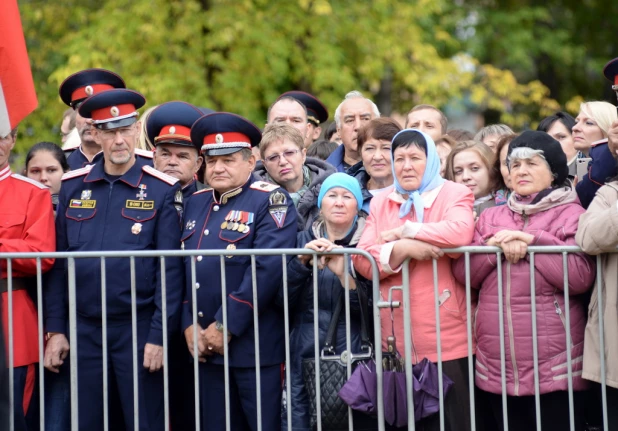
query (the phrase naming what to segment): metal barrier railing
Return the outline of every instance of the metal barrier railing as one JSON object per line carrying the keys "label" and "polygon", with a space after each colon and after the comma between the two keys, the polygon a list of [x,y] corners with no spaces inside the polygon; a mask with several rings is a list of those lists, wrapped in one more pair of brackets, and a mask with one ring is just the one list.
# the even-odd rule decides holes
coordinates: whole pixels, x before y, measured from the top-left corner
{"label": "metal barrier railing", "polygon": [[[190,260],[191,303],[193,322],[193,350],[198,353],[198,309],[196,296],[196,259],[219,257],[220,262],[223,327],[224,335],[228,331],[226,268],[226,256],[249,256],[253,295],[253,327],[255,343],[255,368],[260,369],[260,340],[258,290],[256,256],[281,256],[285,351],[286,364],[291,364],[290,349],[290,311],[288,305],[288,282],[287,269],[288,259],[300,254],[313,255],[345,255],[345,273],[351,272],[347,256],[358,255],[370,260],[372,271],[373,316],[377,389],[377,429],[384,430],[384,402],[383,389],[381,309],[403,306],[404,322],[411,322],[410,289],[402,289],[403,304],[381,300],[378,266],[372,256],[365,251],[354,249],[338,249],[328,253],[320,253],[307,249],[291,249],[257,250],[204,250],[34,253],[0,254],[0,261],[7,260],[8,344],[9,386],[14,386],[13,364],[14,348],[12,259],[36,259],[37,275],[38,324],[40,429],[45,430],[45,379],[43,363],[44,347],[43,303],[44,299],[41,258],[67,259],[70,345],[71,430],[79,428],[78,359],[76,289],[76,266],[81,258],[100,258],[101,276],[103,391],[103,429],[107,431],[110,427],[108,397],[108,355],[107,284],[108,258],[124,258],[130,260],[131,315],[133,362],[133,407],[139,410],[138,351],[135,265],[135,258],[160,258],[164,360],[163,375],[164,405],[164,418],[166,425],[170,423],[168,358],[167,303],[166,257],[181,257]],[[498,296],[500,335],[500,357],[503,422],[504,430],[508,429],[505,341],[503,311],[502,249],[495,247],[462,247],[442,250],[449,254],[464,254],[466,278],[466,332],[468,348],[468,379],[470,403],[470,429],[476,430],[474,382],[473,302],[470,281],[470,255],[478,253],[497,255]],[[439,411],[440,429],[445,429],[440,310],[438,261],[433,259],[434,297],[439,396]],[[535,290],[536,282],[535,271],[530,270],[530,284],[536,423],[536,429],[541,430],[541,413]],[[404,323],[404,351],[409,430],[415,429],[412,375],[412,327]],[[540,254],[558,254],[562,256],[565,292],[569,292],[568,254],[582,252],[579,247],[546,247],[528,246],[530,268],[535,269],[535,255]],[[567,369],[570,429],[575,431],[571,348],[569,295],[565,293]],[[318,285],[318,260],[313,258],[314,357],[316,364],[320,361]],[[201,429],[199,361],[196,354],[193,363],[196,429]],[[227,337],[223,337],[225,396],[225,405],[230,406],[230,380],[229,349]],[[608,430],[605,356],[600,354],[603,419],[603,429]],[[292,430],[290,366],[285,366],[288,429]],[[262,407],[260,373],[256,371],[257,430],[262,430]],[[317,429],[321,431],[321,392],[319,367],[316,365]],[[597,279],[596,283],[599,309],[603,310],[601,266],[601,256],[596,256]],[[346,342],[347,352],[351,352],[351,318],[349,306],[345,308]],[[410,286],[409,260],[402,265],[403,286]],[[599,312],[600,351],[604,352],[603,312]],[[350,291],[347,277],[344,292],[346,305],[350,303]],[[139,414],[134,414],[133,428],[139,429]],[[230,429],[230,408],[226,412],[226,430]],[[349,410],[349,429],[354,430],[352,411]],[[15,401],[11,390],[9,395],[12,412]],[[352,363],[347,361],[348,378],[352,372]],[[10,430],[14,430],[14,419],[11,413]]]}

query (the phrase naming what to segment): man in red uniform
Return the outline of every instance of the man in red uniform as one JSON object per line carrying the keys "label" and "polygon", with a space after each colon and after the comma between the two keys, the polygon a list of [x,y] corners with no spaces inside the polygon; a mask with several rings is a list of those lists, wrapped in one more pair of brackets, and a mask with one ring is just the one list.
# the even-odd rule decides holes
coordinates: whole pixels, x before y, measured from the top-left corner
{"label": "man in red uniform", "polygon": [[[12,173],[8,162],[10,153],[15,144],[16,128],[8,136],[0,137],[0,253],[33,252],[55,252],[55,233],[53,212],[50,194],[46,187],[30,179]],[[12,277],[13,341],[14,392],[15,430],[26,430],[26,417],[32,396],[36,374],[35,365],[39,360],[38,343],[37,310],[26,289],[25,278],[37,275],[36,259],[12,259],[12,272],[8,273],[8,259],[0,259],[0,285],[3,327],[8,352],[9,347],[8,320],[8,277]],[[42,272],[49,270],[53,266],[54,259],[41,259]]]}

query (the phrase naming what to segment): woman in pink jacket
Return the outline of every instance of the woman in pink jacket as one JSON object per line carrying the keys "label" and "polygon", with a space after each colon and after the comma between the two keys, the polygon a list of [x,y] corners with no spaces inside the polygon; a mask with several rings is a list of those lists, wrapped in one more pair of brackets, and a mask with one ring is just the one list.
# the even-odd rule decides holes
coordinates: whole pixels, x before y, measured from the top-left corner
{"label": "woman in pink jacket", "polygon": [[[472,208],[474,200],[473,194],[466,186],[445,180],[440,177],[440,162],[433,140],[426,134],[415,129],[406,129],[394,136],[391,149],[394,185],[372,199],[369,217],[357,248],[368,250],[378,263],[381,300],[388,300],[390,288],[402,285],[402,265],[409,257],[409,286],[405,286],[410,292],[410,322],[404,322],[403,307],[393,309],[393,322],[390,308],[381,313],[383,351],[386,349],[386,338],[394,332],[398,351],[404,355],[404,325],[411,325],[413,358],[405,358],[415,363],[425,358],[437,363],[436,317],[434,303],[433,259],[437,259],[443,372],[453,380],[454,384],[445,400],[445,415],[447,430],[470,430],[469,405],[469,390],[467,369],[468,342],[466,330],[466,302],[465,289],[451,275],[451,258],[439,249],[468,245],[472,239],[474,227]],[[354,256],[354,268],[370,280],[372,275],[371,265],[364,257]],[[435,415],[418,422],[416,429],[427,430],[439,429],[439,417]],[[393,291],[393,301],[403,301],[401,291]]]}
{"label": "woman in pink jacket", "polygon": [[[493,429],[503,429],[502,398],[498,276],[502,276],[503,323],[509,430],[530,430],[536,428],[530,273],[531,269],[527,246],[574,246],[579,216],[584,213],[572,184],[567,180],[568,170],[566,157],[557,141],[544,132],[527,131],[512,141],[509,147],[508,163],[513,191],[506,206],[490,208],[482,213],[476,225],[473,245],[490,245],[502,248],[501,275],[498,270],[496,254],[470,254],[470,282],[472,287],[480,289],[475,323],[477,344],[476,365],[476,385],[483,391],[497,422]],[[536,254],[534,268],[539,374],[542,429],[569,429],[568,393],[567,334],[569,338],[574,391],[582,391],[587,387],[581,376],[586,309],[581,295],[591,287],[595,277],[595,270],[591,259],[580,252],[567,257],[569,308],[565,306],[563,255],[559,254]],[[581,392],[575,392],[575,430],[583,429]],[[462,257],[454,263],[453,272],[458,281],[465,282],[465,263]],[[570,328],[566,324],[566,312],[570,317]]]}

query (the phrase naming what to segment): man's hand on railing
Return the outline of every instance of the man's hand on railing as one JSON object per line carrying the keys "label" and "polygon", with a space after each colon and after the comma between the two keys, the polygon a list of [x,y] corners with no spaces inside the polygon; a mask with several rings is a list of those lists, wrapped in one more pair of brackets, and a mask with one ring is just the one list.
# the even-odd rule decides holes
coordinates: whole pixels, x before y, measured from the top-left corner
{"label": "man's hand on railing", "polygon": [[65,335],[61,333],[57,333],[50,336],[47,342],[44,355],[44,364],[45,368],[52,372],[59,373],[59,369],[68,355],[70,347],[67,339]]}
{"label": "man's hand on railing", "polygon": [[[199,362],[206,362],[205,356],[209,356],[213,353],[207,349],[205,340],[202,335],[203,328],[197,323],[197,345],[198,351],[197,353]],[[191,354],[195,359],[194,346],[194,326],[192,325],[184,331],[187,346]]]}
{"label": "man's hand on railing", "polygon": [[163,346],[147,343],[144,349],[144,358],[143,367],[149,369],[150,373],[158,371],[162,368],[163,364]]}

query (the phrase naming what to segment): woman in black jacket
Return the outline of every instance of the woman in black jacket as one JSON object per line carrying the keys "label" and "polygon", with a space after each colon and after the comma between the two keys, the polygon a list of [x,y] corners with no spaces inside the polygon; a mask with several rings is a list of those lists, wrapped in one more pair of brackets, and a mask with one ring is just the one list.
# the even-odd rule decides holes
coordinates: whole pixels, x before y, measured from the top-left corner
{"label": "woman in black jacket", "polygon": [[[345,273],[345,261],[349,256],[340,255],[318,256],[317,294],[318,310],[314,311],[314,296],[313,263],[311,255],[301,255],[290,260],[288,264],[288,300],[291,324],[290,347],[291,399],[285,401],[282,416],[282,430],[287,430],[287,406],[292,410],[292,430],[311,430],[311,410],[309,397],[305,388],[302,365],[303,359],[314,358],[316,338],[314,334],[314,317],[317,316],[319,329],[317,340],[320,350],[324,345],[327,331],[335,308],[340,298],[345,299],[344,287],[347,280],[350,291],[350,303],[344,305],[339,317],[334,344],[336,354],[340,354],[347,349],[346,336],[346,308],[350,308],[350,344],[352,353],[360,353],[361,349],[359,290],[363,288],[349,273]],[[360,186],[354,178],[343,173],[336,173],[327,178],[322,185],[318,199],[320,216],[309,229],[299,232],[297,236],[297,247],[311,249],[317,252],[326,252],[338,248],[354,248],[359,240],[363,230],[365,219],[358,216],[362,202]],[[356,429],[363,429],[358,418],[354,423]],[[368,309],[365,315],[369,315]]]}

